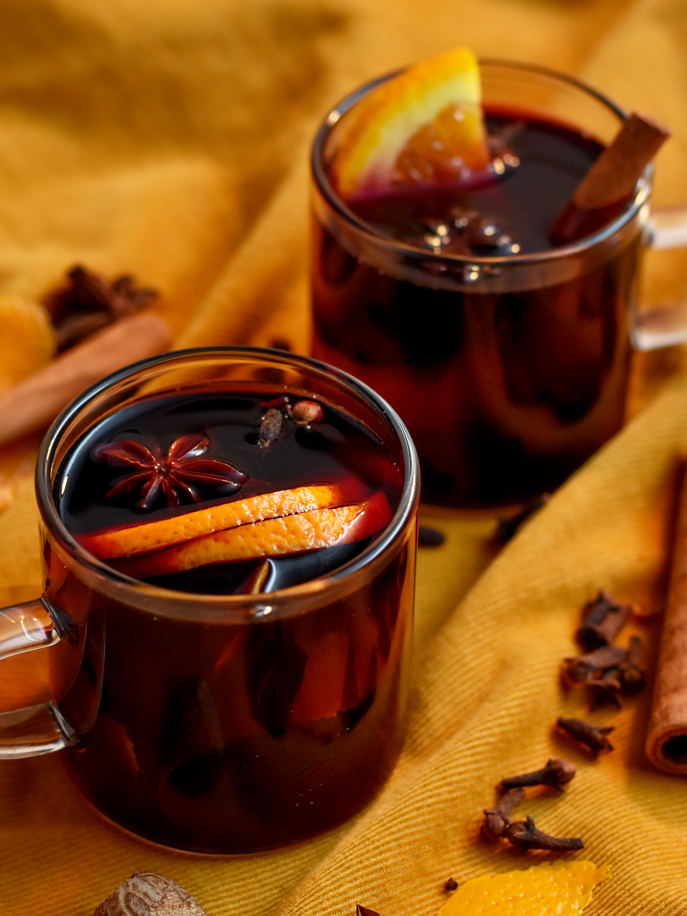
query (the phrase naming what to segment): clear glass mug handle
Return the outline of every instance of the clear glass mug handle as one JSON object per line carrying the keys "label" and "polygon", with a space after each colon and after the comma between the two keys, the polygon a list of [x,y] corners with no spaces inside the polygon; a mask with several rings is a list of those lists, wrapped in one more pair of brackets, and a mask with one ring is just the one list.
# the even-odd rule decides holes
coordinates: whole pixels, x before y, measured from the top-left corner
{"label": "clear glass mug handle", "polygon": [[[687,298],[685,301],[662,305],[644,309],[639,308],[634,316],[631,332],[633,347],[640,351],[647,351],[681,343],[687,342]],[[671,207],[652,209],[648,229],[648,247],[654,250],[666,250],[687,247],[687,206]]]}
{"label": "clear glass mug handle", "polygon": [[[55,705],[49,702],[0,714],[0,759],[24,758],[53,752],[75,743],[75,736]],[[0,609],[0,659],[52,645],[60,639],[52,616],[49,611],[50,603],[43,596],[36,600]]]}

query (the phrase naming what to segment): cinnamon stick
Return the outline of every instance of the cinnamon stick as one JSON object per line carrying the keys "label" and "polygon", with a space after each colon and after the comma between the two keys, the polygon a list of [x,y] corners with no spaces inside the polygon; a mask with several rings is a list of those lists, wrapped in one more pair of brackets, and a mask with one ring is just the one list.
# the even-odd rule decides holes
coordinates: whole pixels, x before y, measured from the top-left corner
{"label": "cinnamon stick", "polygon": [[575,241],[599,229],[613,219],[632,198],[637,183],[647,166],[670,135],[670,131],[656,121],[637,113],[631,113],[624,122],[611,144],[604,149],[576,188],[571,199],[552,223],[549,236],[553,245],[560,245]]}
{"label": "cinnamon stick", "polygon": [[687,775],[687,472],[683,465],[679,491],[668,594],[661,631],[653,698],[645,748],[647,756],[654,766],[665,772],[678,775]]}
{"label": "cinnamon stick", "polygon": [[171,345],[171,336],[165,320],[153,313],[143,312],[122,319],[61,354],[45,367],[23,380],[0,396],[0,446],[33,432],[45,429],[65,406],[85,388],[112,372],[138,360],[164,352]]}

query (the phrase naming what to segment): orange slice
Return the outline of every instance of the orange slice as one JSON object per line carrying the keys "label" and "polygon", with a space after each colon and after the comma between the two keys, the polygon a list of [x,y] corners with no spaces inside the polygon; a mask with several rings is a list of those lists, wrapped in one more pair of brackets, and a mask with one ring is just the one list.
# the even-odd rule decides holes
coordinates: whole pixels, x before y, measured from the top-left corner
{"label": "orange slice", "polygon": [[391,518],[391,511],[385,496],[380,493],[367,502],[331,508],[323,508],[263,520],[219,531],[146,555],[122,560],[117,563],[117,568],[131,577],[142,579],[181,572],[201,566],[239,560],[289,554],[335,546],[356,541],[376,533]]}
{"label": "orange slice", "polygon": [[482,875],[467,881],[456,890],[438,912],[438,916],[518,916],[535,913],[539,916],[572,916],[580,913],[590,901],[595,887],[610,876],[609,866],[597,866],[586,860],[581,861],[542,863],[528,869],[492,875]]}
{"label": "orange slice", "polygon": [[344,116],[338,128],[344,136],[331,163],[331,178],[341,196],[347,198],[359,192],[399,183],[454,180],[465,175],[465,170],[483,170],[490,164],[481,104],[481,86],[478,62],[473,53],[465,48],[458,48],[412,67],[375,88]]}
{"label": "orange slice", "polygon": [[318,485],[270,492],[227,503],[216,504],[207,508],[194,510],[184,515],[105,530],[80,537],[79,541],[85,549],[98,558],[105,559],[128,556],[144,553],[210,534],[225,529],[274,517],[288,515],[335,505],[342,500],[341,490],[335,485]]}

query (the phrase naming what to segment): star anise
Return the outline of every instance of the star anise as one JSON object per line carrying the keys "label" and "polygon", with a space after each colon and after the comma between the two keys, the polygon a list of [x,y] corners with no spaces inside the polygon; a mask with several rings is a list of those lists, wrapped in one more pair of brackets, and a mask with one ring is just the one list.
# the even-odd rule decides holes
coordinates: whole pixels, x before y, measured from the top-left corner
{"label": "star anise", "polygon": [[109,466],[127,468],[129,472],[106,493],[107,498],[113,500],[140,488],[138,507],[147,511],[162,495],[170,507],[180,505],[182,495],[196,502],[201,499],[197,487],[230,487],[233,493],[245,482],[248,476],[226,461],[203,457],[211,441],[206,435],[188,434],[174,440],[164,455],[157,443],[149,446],[134,440],[122,440],[99,446],[94,450],[94,458],[98,461],[106,461]]}

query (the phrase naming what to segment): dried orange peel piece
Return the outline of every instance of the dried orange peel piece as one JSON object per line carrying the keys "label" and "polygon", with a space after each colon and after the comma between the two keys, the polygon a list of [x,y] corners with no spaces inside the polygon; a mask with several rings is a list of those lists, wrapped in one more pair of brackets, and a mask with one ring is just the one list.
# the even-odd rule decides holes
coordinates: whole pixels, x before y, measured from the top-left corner
{"label": "dried orange peel piece", "polygon": [[458,48],[416,65],[376,87],[346,114],[338,128],[343,136],[331,164],[331,180],[342,197],[347,198],[361,191],[387,186],[393,182],[426,180],[427,174],[416,175],[413,164],[429,158],[441,181],[452,175],[458,177],[464,168],[479,170],[486,168],[490,161],[481,106],[481,86],[478,62],[473,53],[465,48]]}
{"label": "dried orange peel piece", "polygon": [[264,493],[243,499],[194,510],[186,514],[137,524],[108,529],[80,537],[79,541],[85,549],[98,558],[105,559],[137,555],[167,547],[222,530],[275,517],[295,514],[310,510],[328,507],[342,502],[342,492],[337,485],[314,485]]}
{"label": "dried orange peel piece", "polygon": [[391,518],[391,510],[385,496],[381,492],[368,501],[330,508],[322,508],[263,520],[227,529],[187,541],[153,553],[118,561],[117,568],[131,577],[143,579],[182,572],[200,566],[254,558],[272,557],[335,546],[363,539],[377,532]]}
{"label": "dried orange peel piece", "polygon": [[485,916],[522,916],[535,913],[539,916],[572,916],[580,913],[591,900],[594,889],[600,883],[610,877],[610,867],[598,866],[587,860],[581,861],[542,863],[527,869],[492,875],[482,875],[465,882],[438,911],[438,916],[471,916],[476,913]]}

